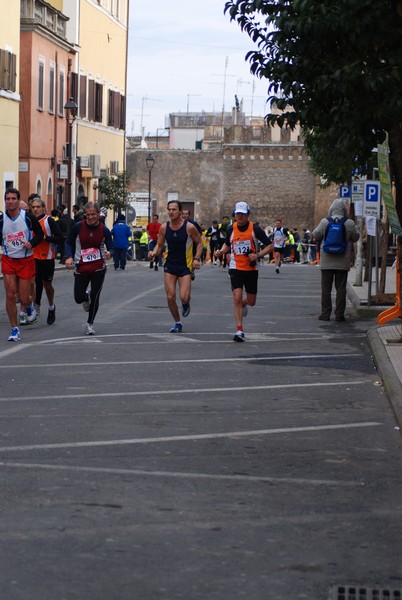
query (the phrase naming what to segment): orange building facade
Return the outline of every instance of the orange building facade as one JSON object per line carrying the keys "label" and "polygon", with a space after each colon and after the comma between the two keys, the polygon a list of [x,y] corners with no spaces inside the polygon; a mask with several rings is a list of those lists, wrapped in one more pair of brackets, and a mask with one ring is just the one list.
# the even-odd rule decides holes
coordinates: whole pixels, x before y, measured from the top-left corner
{"label": "orange building facade", "polygon": [[[20,87],[21,95],[19,129],[19,186],[22,199],[26,199],[31,193],[37,193],[47,202],[48,211],[66,201],[68,172],[67,166],[68,148],[65,143],[68,137],[68,126],[64,109],[69,93],[68,87],[69,75],[75,52],[73,46],[66,41],[66,23],[68,19],[58,10],[46,3],[28,4],[25,13],[21,13],[20,64]],[[30,12],[32,5],[36,10]]]}

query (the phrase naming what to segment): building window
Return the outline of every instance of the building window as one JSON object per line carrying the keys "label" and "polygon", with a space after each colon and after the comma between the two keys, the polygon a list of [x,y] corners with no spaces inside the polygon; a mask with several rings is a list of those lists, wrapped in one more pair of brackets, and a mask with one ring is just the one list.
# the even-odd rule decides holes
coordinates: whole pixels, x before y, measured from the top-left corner
{"label": "building window", "polygon": [[103,114],[103,85],[96,82],[95,87],[95,121],[100,122],[102,122]]}
{"label": "building window", "polygon": [[118,92],[115,92],[109,89],[108,119],[108,125],[116,128],[117,129],[125,129],[125,97]]}
{"label": "building window", "polygon": [[87,77],[83,75],[80,75],[79,92],[79,115],[82,119],[87,117]]}
{"label": "building window", "polygon": [[60,69],[59,76],[59,80],[58,101],[58,112],[59,116],[64,116],[65,93],[65,74],[64,69]]}
{"label": "building window", "polygon": [[110,90],[109,91],[109,95],[108,118],[108,125],[119,129],[120,121],[120,93]]}
{"label": "building window", "polygon": [[78,74],[73,72],[71,72],[70,77],[70,88],[69,97],[73,98],[75,102],[78,102],[79,98],[78,81]]}
{"label": "building window", "polygon": [[48,106],[49,113],[54,114],[55,110],[55,66],[54,64],[50,64],[49,73],[49,108]]}
{"label": "building window", "polygon": [[126,100],[125,96],[120,95],[120,119],[119,128],[124,130],[126,125]]}
{"label": "building window", "polygon": [[88,79],[88,119],[91,121],[99,122],[101,123],[103,119],[103,84],[97,83],[92,79]]}
{"label": "building window", "polygon": [[16,90],[16,55],[6,50],[0,50],[0,88],[8,91],[15,92]]}
{"label": "building window", "polygon": [[93,79],[89,79],[88,82],[88,118],[91,122],[95,120],[95,82]]}
{"label": "building window", "polygon": [[39,110],[43,110],[44,108],[44,80],[45,64],[43,59],[39,59],[38,72],[38,95],[37,106]]}

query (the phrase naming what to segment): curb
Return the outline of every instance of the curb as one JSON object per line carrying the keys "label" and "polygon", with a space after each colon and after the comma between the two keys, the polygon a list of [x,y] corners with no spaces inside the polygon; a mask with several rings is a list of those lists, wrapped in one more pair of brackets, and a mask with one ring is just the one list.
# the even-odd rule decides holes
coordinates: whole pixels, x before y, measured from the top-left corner
{"label": "curb", "polygon": [[347,283],[347,295],[354,307],[358,316],[366,318],[376,317],[387,308],[390,308],[387,306],[378,305],[374,306],[367,306],[366,300],[362,301],[361,297],[357,293],[351,283]]}
{"label": "curb", "polygon": [[386,392],[388,396],[391,406],[399,426],[402,430],[402,384],[394,369],[383,342],[380,337],[377,328],[373,327],[367,331],[367,340],[373,356],[374,361]]}

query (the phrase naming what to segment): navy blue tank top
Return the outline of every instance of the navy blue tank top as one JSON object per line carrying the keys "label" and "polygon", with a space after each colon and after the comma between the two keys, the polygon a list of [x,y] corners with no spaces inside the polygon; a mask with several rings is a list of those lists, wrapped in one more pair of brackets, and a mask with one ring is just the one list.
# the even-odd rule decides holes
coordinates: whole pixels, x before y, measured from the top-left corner
{"label": "navy blue tank top", "polygon": [[187,233],[187,222],[185,221],[179,230],[172,230],[168,222],[166,225],[165,239],[167,244],[167,256],[165,264],[165,268],[178,272],[186,271],[188,268],[191,272],[193,255],[192,252],[192,246],[193,240]]}

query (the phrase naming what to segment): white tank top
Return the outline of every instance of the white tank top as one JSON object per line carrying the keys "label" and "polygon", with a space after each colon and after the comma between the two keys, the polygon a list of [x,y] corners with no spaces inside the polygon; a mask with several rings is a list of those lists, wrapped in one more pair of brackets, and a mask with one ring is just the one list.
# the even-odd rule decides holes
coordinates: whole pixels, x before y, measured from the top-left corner
{"label": "white tank top", "polygon": [[23,244],[26,241],[30,241],[32,237],[32,233],[29,228],[26,221],[26,210],[21,210],[18,216],[14,218],[11,218],[5,213],[3,217],[3,251],[5,255],[11,258],[24,258],[33,254],[33,250],[25,248]]}

